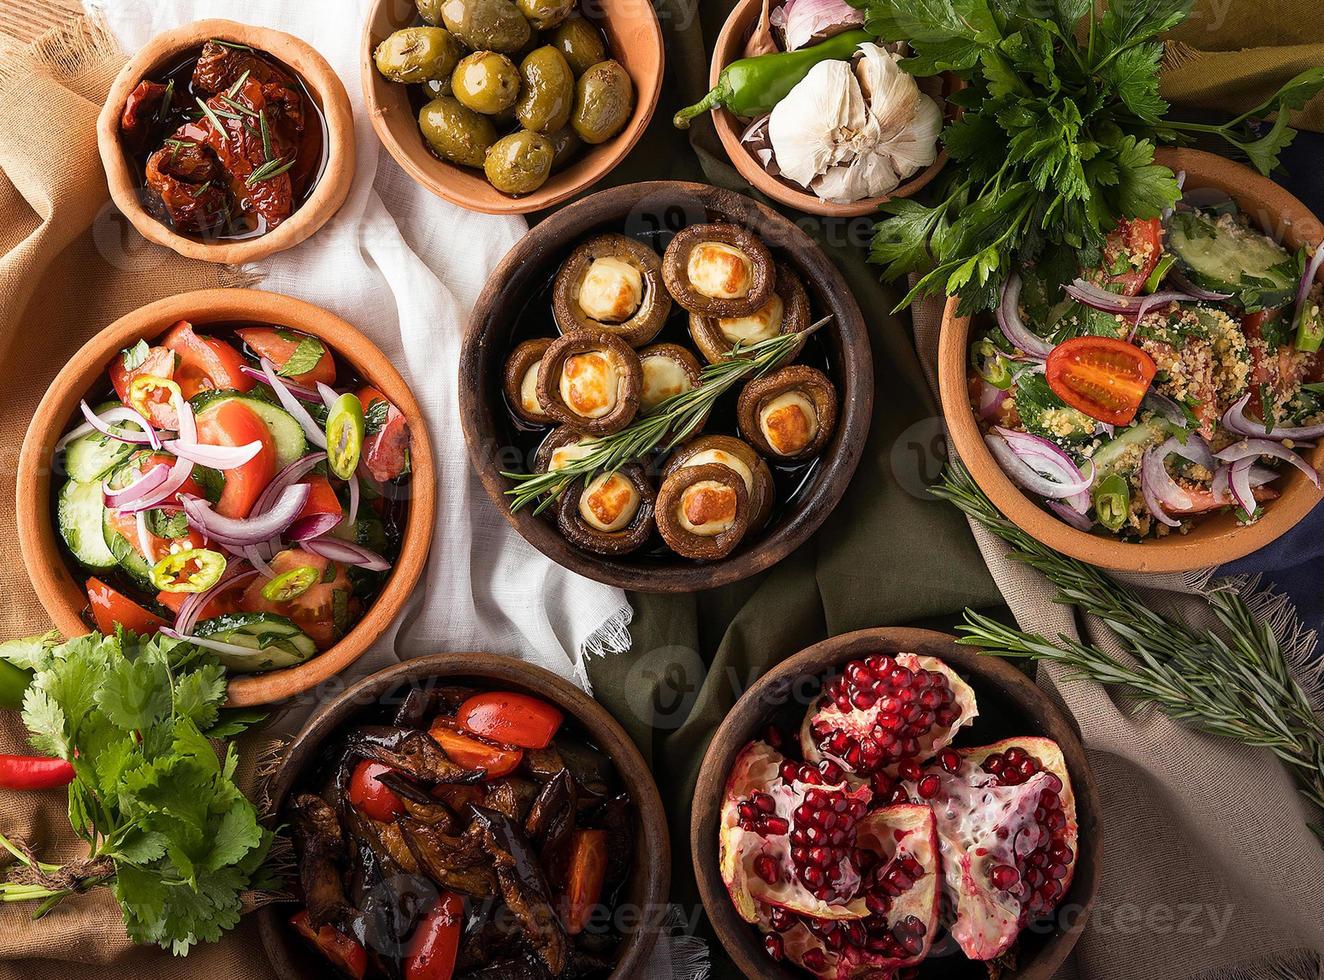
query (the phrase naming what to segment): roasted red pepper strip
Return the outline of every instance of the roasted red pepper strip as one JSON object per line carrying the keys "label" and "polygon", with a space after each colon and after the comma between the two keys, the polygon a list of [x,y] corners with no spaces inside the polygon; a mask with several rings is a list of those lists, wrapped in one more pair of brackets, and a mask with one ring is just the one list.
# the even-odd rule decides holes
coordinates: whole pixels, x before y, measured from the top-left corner
{"label": "roasted red pepper strip", "polygon": [[324,925],[318,932],[312,929],[308,912],[304,910],[295,914],[290,921],[292,926],[329,961],[354,980],[363,980],[367,970],[367,955],[362,945],[352,938],[340,932],[330,925]]}
{"label": "roasted red pepper strip", "polygon": [[44,757],[30,757],[11,755],[0,755],[0,789],[30,791],[61,787],[70,784],[75,777],[74,767],[68,762],[60,759]]}
{"label": "roasted red pepper strip", "polygon": [[491,745],[458,730],[454,722],[447,718],[437,718],[429,731],[450,759],[466,769],[484,769],[488,779],[496,779],[508,775],[520,765],[524,754],[522,749]]}
{"label": "roasted red pepper strip", "polygon": [[462,704],[456,716],[456,721],[464,730],[499,743],[533,749],[544,749],[551,741],[564,717],[559,710],[543,701],[523,694],[497,691],[477,694]]}
{"label": "roasted red pepper strip", "polygon": [[576,935],[584,930],[601,899],[605,878],[607,859],[606,832],[601,830],[581,830],[574,831],[571,837],[569,865],[565,890],[561,898],[561,917],[566,933]]}
{"label": "roasted red pepper strip", "polygon": [[418,925],[410,942],[405,967],[405,980],[449,980],[453,976],[464,920],[464,901],[458,894],[443,892],[432,909]]}

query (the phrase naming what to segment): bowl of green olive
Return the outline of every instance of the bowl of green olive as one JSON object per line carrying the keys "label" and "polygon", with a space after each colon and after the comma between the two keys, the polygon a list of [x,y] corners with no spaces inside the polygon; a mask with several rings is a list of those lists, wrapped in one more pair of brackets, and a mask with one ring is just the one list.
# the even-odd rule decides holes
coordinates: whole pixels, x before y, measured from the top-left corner
{"label": "bowl of green olive", "polygon": [[657,103],[665,66],[661,27],[650,0],[375,0],[367,22],[362,45],[363,86],[373,126],[389,153],[413,179],[441,198],[471,210],[495,214],[528,213],[556,205],[593,185],[627,155],[645,131]]}

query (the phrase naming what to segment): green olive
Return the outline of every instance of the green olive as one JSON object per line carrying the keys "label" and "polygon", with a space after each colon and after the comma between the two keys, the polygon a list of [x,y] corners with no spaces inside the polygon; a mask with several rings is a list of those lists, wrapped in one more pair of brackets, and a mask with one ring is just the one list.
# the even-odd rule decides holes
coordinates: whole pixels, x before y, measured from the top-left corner
{"label": "green olive", "polygon": [[593,66],[579,78],[576,88],[576,101],[571,121],[576,133],[585,143],[594,144],[602,143],[619,133],[629,119],[634,106],[634,88],[630,76],[617,61],[608,60]]}
{"label": "green olive", "polygon": [[448,96],[453,95],[451,81],[449,74],[446,78],[438,80],[430,80],[423,82],[420,86],[425,99],[429,100],[444,96]]}
{"label": "green olive", "polygon": [[516,0],[518,8],[537,30],[549,30],[558,26],[568,18],[574,7],[574,0]]}
{"label": "green olive", "polygon": [[489,119],[463,105],[453,97],[443,96],[423,105],[419,115],[419,126],[431,149],[444,159],[466,166],[483,167],[487,150],[498,140],[495,128]]}
{"label": "green olive", "polygon": [[532,31],[529,23],[511,0],[441,0],[440,7],[444,25],[459,37],[462,42],[475,51],[494,51],[507,54],[519,53],[529,41]]}
{"label": "green olive", "polygon": [[415,4],[421,18],[428,24],[434,26],[442,26],[443,22],[441,9],[444,0],[415,0]]}
{"label": "green olive", "polygon": [[485,170],[488,181],[498,190],[511,195],[531,193],[543,185],[550,175],[554,152],[551,142],[543,135],[525,130],[520,130],[501,139],[491,146],[486,157]]}
{"label": "green olive", "polygon": [[456,38],[447,30],[434,27],[415,27],[397,31],[384,40],[375,50],[375,63],[379,72],[391,81],[406,84],[440,80],[450,76],[461,56],[461,48]]}
{"label": "green olive", "polygon": [[495,115],[511,107],[520,93],[520,72],[506,55],[490,51],[473,52],[461,60],[452,75],[453,94],[462,103],[473,110],[489,115]]}
{"label": "green olive", "polygon": [[567,126],[547,136],[554,149],[554,156],[552,164],[552,172],[558,172],[571,162],[583,144],[571,126]]}
{"label": "green olive", "polygon": [[515,108],[518,120],[523,127],[536,132],[549,133],[563,128],[569,120],[575,97],[575,78],[563,55],[554,47],[548,45],[539,48],[526,57],[520,67],[520,75],[523,82]]}
{"label": "green olive", "polygon": [[608,56],[607,47],[601,31],[594,25],[582,17],[575,17],[566,21],[554,30],[550,41],[564,56],[577,77],[581,75],[591,67],[605,60]]}

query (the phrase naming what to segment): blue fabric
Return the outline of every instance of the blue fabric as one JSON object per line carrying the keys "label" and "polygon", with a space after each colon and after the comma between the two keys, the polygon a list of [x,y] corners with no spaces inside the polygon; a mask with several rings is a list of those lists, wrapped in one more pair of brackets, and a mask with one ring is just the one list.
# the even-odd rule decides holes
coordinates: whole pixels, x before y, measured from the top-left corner
{"label": "blue fabric", "polygon": [[[1324,629],[1324,507],[1317,507],[1300,524],[1273,544],[1245,558],[1222,567],[1221,572],[1229,574],[1261,574],[1293,600],[1304,623],[1315,629]],[[1284,172],[1275,175],[1275,179],[1299,198],[1317,215],[1324,215],[1324,173],[1315,164],[1324,150],[1324,135],[1302,132],[1283,155]]]}

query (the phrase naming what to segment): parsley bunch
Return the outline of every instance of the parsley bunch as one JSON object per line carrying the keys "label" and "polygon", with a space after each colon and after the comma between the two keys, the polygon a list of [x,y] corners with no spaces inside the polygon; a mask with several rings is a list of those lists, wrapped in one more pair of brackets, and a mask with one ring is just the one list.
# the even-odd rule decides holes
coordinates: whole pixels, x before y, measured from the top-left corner
{"label": "parsley bunch", "polygon": [[[870,256],[890,279],[925,273],[901,305],[923,294],[959,295],[963,314],[995,307],[1003,283],[1017,262],[1040,262],[1063,272],[1098,264],[1106,234],[1123,218],[1154,219],[1181,197],[1174,173],[1153,161],[1156,145],[1200,134],[1226,139],[1266,175],[1277,165],[1279,154],[1295,135],[1289,124],[1289,110],[1302,108],[1324,85],[1324,69],[1312,69],[1295,78],[1263,105],[1221,126],[1171,122],[1164,118],[1170,106],[1158,93],[1164,33],[1185,21],[1192,0],[1110,0],[1099,13],[1090,0],[849,0],[866,12],[867,28],[886,41],[907,41],[913,52],[901,65],[917,77],[951,71],[970,85],[951,97],[965,112],[944,130],[943,141],[952,161],[938,197],[930,206],[905,198],[883,207],[892,216],[879,223]],[[1253,121],[1276,113],[1277,119],[1263,136],[1251,131]]]}
{"label": "parsley bunch", "polygon": [[260,715],[220,709],[226,696],[225,669],[191,644],[123,632],[114,636],[89,635],[57,646],[58,635],[0,644],[0,658],[36,672],[24,700],[23,716],[34,750],[71,762],[77,775],[68,790],[68,817],[74,832],[89,845],[88,858],[61,866],[38,861],[23,844],[0,837],[0,843],[17,861],[8,882],[0,885],[0,901],[40,901],[36,915],[44,914],[65,898],[103,885],[111,888],[121,908],[128,936],[135,942],[157,944],[183,956],[198,941],[215,941],[240,920],[242,892],[269,886],[261,871],[272,837],[233,779],[239,758],[234,744],[219,745],[260,719]]}

